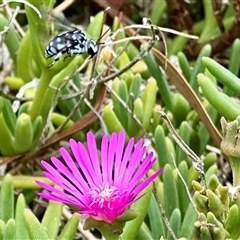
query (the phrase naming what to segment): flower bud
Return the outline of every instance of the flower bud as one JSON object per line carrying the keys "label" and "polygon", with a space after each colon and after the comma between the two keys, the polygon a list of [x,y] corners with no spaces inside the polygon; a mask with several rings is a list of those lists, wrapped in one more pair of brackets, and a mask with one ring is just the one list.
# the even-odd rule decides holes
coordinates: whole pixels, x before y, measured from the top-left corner
{"label": "flower bud", "polygon": [[233,176],[233,186],[238,186],[240,183],[240,135],[239,131],[240,123],[240,116],[238,116],[237,119],[229,123],[226,122],[225,118],[221,118],[221,122],[223,134],[223,139],[220,146],[221,150],[229,159],[232,170]]}
{"label": "flower bud", "polygon": [[229,157],[240,158],[240,135],[239,131],[240,123],[240,115],[237,119],[231,122],[227,123],[227,121],[222,116],[221,121],[221,122],[223,134],[223,139],[220,147],[222,152]]}

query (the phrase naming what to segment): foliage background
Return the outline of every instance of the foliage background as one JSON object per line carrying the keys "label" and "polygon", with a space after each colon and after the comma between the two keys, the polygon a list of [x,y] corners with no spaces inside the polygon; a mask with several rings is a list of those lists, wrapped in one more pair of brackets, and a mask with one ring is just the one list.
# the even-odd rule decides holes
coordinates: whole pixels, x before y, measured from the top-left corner
{"label": "foliage background", "polygon": [[[106,132],[125,130],[127,136],[137,139],[144,137],[149,146],[156,154],[158,160],[154,170],[163,167],[164,171],[161,177],[150,191],[149,198],[145,205],[133,206],[144,214],[142,220],[129,222],[124,229],[122,239],[176,239],[180,238],[193,239],[240,239],[240,222],[238,193],[239,177],[238,157],[239,95],[239,64],[240,6],[238,1],[221,2],[215,1],[127,1],[60,1],[40,0],[28,1],[40,11],[42,18],[25,1],[1,1],[0,14],[1,60],[0,87],[0,144],[2,177],[0,205],[0,239],[89,239],[100,238],[101,234],[96,230],[83,231],[78,214],[73,214],[59,203],[47,203],[37,197],[36,193],[40,190],[33,180],[49,181],[41,177],[40,159],[48,159],[53,155],[58,156],[58,149],[60,145],[66,146],[66,140],[73,136],[78,140],[85,141],[85,133],[90,130],[94,131],[98,139]],[[99,53],[97,62],[86,60],[87,54],[61,60],[52,67],[48,67],[52,60],[45,60],[44,51],[50,39],[65,30],[62,25],[69,27],[73,23],[85,30],[89,37],[96,40],[100,37],[103,20],[115,37]],[[154,25],[168,28],[198,36],[198,40],[176,35],[172,32],[164,32],[165,41],[152,41],[154,36],[162,36],[155,28],[146,31],[142,29],[132,42],[127,37],[135,35],[134,30],[139,29],[143,17],[148,17]],[[155,110],[165,112],[181,138],[195,153],[193,157],[176,143],[163,118]],[[103,9],[110,7],[104,21]],[[202,174],[206,182],[198,180]],[[107,38],[103,38],[102,42],[107,42]],[[196,163],[200,165],[200,170],[196,167]],[[91,23],[90,16],[95,16]],[[128,30],[123,27],[130,26]]]}

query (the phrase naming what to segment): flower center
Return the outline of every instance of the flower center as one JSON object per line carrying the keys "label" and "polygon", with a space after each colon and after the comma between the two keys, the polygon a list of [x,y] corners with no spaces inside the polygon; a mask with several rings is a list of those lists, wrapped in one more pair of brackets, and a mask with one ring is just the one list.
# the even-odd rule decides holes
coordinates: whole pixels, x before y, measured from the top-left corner
{"label": "flower center", "polygon": [[109,186],[109,185],[107,182],[106,184],[95,186],[90,189],[90,194],[92,198],[92,203],[89,205],[91,206],[95,204],[97,204],[102,208],[107,207],[111,209],[111,204],[115,202],[119,197],[120,196],[119,191],[115,186]]}

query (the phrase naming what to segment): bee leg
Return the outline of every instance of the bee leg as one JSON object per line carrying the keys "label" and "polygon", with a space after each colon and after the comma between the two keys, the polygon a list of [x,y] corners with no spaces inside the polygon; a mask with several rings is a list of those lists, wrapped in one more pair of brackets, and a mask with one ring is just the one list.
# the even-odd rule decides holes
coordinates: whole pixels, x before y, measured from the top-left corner
{"label": "bee leg", "polygon": [[48,68],[52,67],[61,57],[62,56],[62,52],[59,52],[55,57],[53,62],[48,66]]}
{"label": "bee leg", "polygon": [[69,57],[73,57],[72,56],[71,48],[68,48],[67,51],[65,51],[67,54],[68,55],[64,57],[64,62],[65,60],[66,59]]}
{"label": "bee leg", "polygon": [[71,56],[78,54],[82,54],[83,50],[82,52],[82,49],[78,48],[80,47],[74,46],[74,49],[73,47],[68,49],[67,54],[68,54],[64,59],[64,60],[69,57],[73,57]]}
{"label": "bee leg", "polygon": [[68,59],[66,58],[73,56],[69,54],[66,56],[65,56],[63,61],[65,61],[65,59]]}

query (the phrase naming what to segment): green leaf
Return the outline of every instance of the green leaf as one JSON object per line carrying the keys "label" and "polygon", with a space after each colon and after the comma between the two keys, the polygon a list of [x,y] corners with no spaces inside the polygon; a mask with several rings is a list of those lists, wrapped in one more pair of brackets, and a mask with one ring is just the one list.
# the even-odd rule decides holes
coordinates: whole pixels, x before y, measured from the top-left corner
{"label": "green leaf", "polygon": [[142,125],[146,128],[150,127],[149,126],[156,100],[156,89],[157,91],[156,81],[152,79],[153,80],[150,80],[145,88],[143,93],[142,96],[143,108]]}
{"label": "green leaf", "polygon": [[[173,109],[172,108],[173,101],[171,92],[167,81],[165,76],[163,74],[159,67],[159,66],[156,62],[152,52],[149,52],[147,56],[144,59],[145,63],[146,63],[151,74],[155,79],[157,83],[158,89],[164,102],[169,110]],[[146,46],[144,43],[141,47],[141,50],[143,50]],[[153,95],[148,97],[154,97],[154,92],[152,92],[148,94],[150,94]]]}
{"label": "green leaf", "polygon": [[13,111],[10,101],[6,99],[4,99],[4,106],[2,110],[2,112],[4,119],[5,123],[7,124],[8,128],[11,132],[11,134],[14,134],[14,129],[16,122],[16,116],[14,112]]}
{"label": "green leaf", "polygon": [[239,96],[240,96],[240,79],[234,74],[228,70],[212,59],[207,57],[204,57],[202,60],[203,63],[210,73],[220,82],[231,90],[236,94]]}
{"label": "green leaf", "polygon": [[237,118],[240,114],[240,109],[239,104],[238,104],[232,99],[223,93],[217,90],[217,88],[215,85],[209,78],[202,74],[199,74],[197,78],[198,79],[198,83],[202,90],[203,94],[214,108],[223,116],[227,118],[229,120],[233,120]]}
{"label": "green leaf", "polygon": [[[179,130],[179,135],[185,143],[189,146],[190,142],[190,138],[191,128],[187,121],[185,121],[181,123]],[[183,160],[187,161],[187,155],[178,145],[176,148],[176,163],[178,166],[181,162]]]}
{"label": "green leaf", "polygon": [[172,213],[175,208],[179,208],[179,204],[178,193],[176,183],[176,179],[173,173],[173,171],[172,167],[168,164],[165,165],[163,172],[163,180],[164,198],[164,207],[166,214],[166,215],[169,219]]}
{"label": "green leaf", "polygon": [[33,131],[32,124],[30,116],[24,113],[22,113],[18,118],[15,127],[14,138],[15,136],[14,146],[16,153],[21,153],[31,149],[33,140]]}
{"label": "green leaf", "polygon": [[229,232],[230,236],[234,239],[239,239],[240,230],[239,226],[240,218],[239,210],[236,204],[233,204],[229,210],[227,217],[224,224],[225,229]]}
{"label": "green leaf", "polygon": [[77,231],[79,222],[80,220],[80,215],[78,213],[74,213],[70,219],[69,219],[67,223],[64,227],[60,235],[57,239],[59,240],[74,239],[74,237]]}
{"label": "green leaf", "polygon": [[61,220],[63,205],[62,203],[51,201],[49,201],[49,203],[42,220],[42,225],[46,230],[47,231],[50,238],[51,239],[55,239],[58,233]]}
{"label": "green leaf", "polygon": [[[16,65],[17,53],[17,52],[19,48],[19,39],[14,28],[10,27],[10,29],[9,29],[6,37],[5,42],[8,48],[10,55]],[[9,24],[9,20],[2,14],[0,14],[0,31],[4,30]]]}
{"label": "green leaf", "polygon": [[143,223],[140,228],[138,233],[135,239],[140,240],[146,240],[146,239],[150,240],[154,240],[154,238],[152,237],[150,232],[145,223],[143,221]]}
{"label": "green leaf", "polygon": [[104,12],[102,11],[95,15],[95,16],[93,20],[94,21],[91,21],[87,29],[87,33],[91,36],[92,40],[93,38],[96,42],[98,40],[101,34],[101,27],[104,23]]}
{"label": "green leaf", "polygon": [[15,240],[16,238],[16,224],[14,219],[9,219],[9,220],[6,225],[4,233],[3,240]]}
{"label": "green leaf", "polygon": [[148,207],[150,201],[152,190],[152,184],[148,186],[141,194],[144,194],[143,197],[142,197],[131,206],[131,210],[132,209],[136,211],[139,211],[139,216],[135,219],[129,222],[127,222],[125,228],[124,226],[124,231],[122,235],[121,236],[122,239],[134,239],[137,234],[142,223],[147,213]]}
{"label": "green leaf", "polygon": [[194,68],[192,72],[190,80],[190,84],[196,93],[197,91],[198,93],[198,85],[196,79],[198,74],[204,71],[204,66],[202,62],[202,58],[205,56],[209,56],[211,53],[211,46],[208,44],[203,47],[198,56],[197,60],[194,65]]}
{"label": "green leaf", "polygon": [[[15,155],[15,151],[13,145],[13,137],[10,130],[9,129],[5,121],[2,113],[0,112],[0,147],[0,151],[2,156],[11,156]],[[0,100],[1,102],[1,97]]]}
{"label": "green leaf", "polygon": [[184,53],[182,52],[180,52],[177,54],[180,66],[184,76],[189,83],[189,81],[191,76],[191,72],[190,68],[189,63]]}
{"label": "green leaf", "polygon": [[16,75],[22,79],[25,83],[32,81],[33,78],[36,77],[33,71],[33,64],[32,60],[33,56],[33,52],[32,48],[30,31],[28,30],[25,35],[25,36],[21,42],[20,45],[20,47],[18,51],[16,69]]}
{"label": "green leaf", "polygon": [[124,128],[123,126],[117,117],[115,113],[110,106],[109,107],[108,105],[104,107],[103,112],[103,118],[107,128],[110,133],[114,132],[118,132],[122,130],[124,130]]}
{"label": "green leaf", "polygon": [[29,209],[25,209],[24,212],[24,218],[28,231],[29,235],[31,240],[50,240],[50,239],[45,229],[41,224],[36,217]]}
{"label": "green leaf", "polygon": [[183,237],[189,238],[194,227],[194,223],[197,219],[198,216],[197,213],[193,207],[191,203],[190,203],[184,217],[181,227],[180,236]]}
{"label": "green leaf", "polygon": [[129,95],[127,87],[125,82],[124,81],[120,81],[118,86],[117,93],[119,97],[125,104],[124,106],[120,101],[117,100],[117,106],[114,106],[114,111],[116,107],[117,109],[116,114],[117,116],[124,128],[125,129],[127,130],[127,128],[129,116],[126,106],[127,106],[128,96]]}
{"label": "green leaf", "polygon": [[29,239],[29,237],[26,225],[24,219],[23,213],[25,208],[26,208],[26,205],[24,197],[21,193],[18,197],[16,205],[15,219],[16,221],[16,239]]}
{"label": "green leaf", "polygon": [[153,194],[152,194],[148,210],[149,221],[152,235],[153,239],[160,239],[161,236],[164,236],[165,238],[165,227],[163,222],[162,217],[159,210],[158,210],[159,208]]}
{"label": "green leaf", "polygon": [[[190,200],[189,199],[186,188],[179,176],[178,175],[177,182],[178,196],[180,200],[179,203],[179,208],[181,212],[181,215],[184,216],[188,208]],[[186,161],[182,161],[178,166],[179,171],[184,180],[185,184],[189,187],[189,183],[188,168]]]}
{"label": "green leaf", "polygon": [[14,218],[14,191],[12,178],[9,174],[4,177],[1,187],[0,202],[0,219],[7,223],[9,219]]}
{"label": "green leaf", "polygon": [[159,166],[162,167],[164,167],[169,161],[168,150],[165,135],[163,127],[160,124],[155,130],[154,136],[155,142],[155,147],[158,157]]}
{"label": "green leaf", "polygon": [[5,228],[6,227],[5,222],[0,219],[0,239],[3,239]]}
{"label": "green leaf", "polygon": [[[181,237],[179,236],[181,224],[181,214],[180,210],[176,208],[172,213],[172,214],[169,220],[170,225],[176,237]],[[173,239],[168,231],[167,239]]]}

